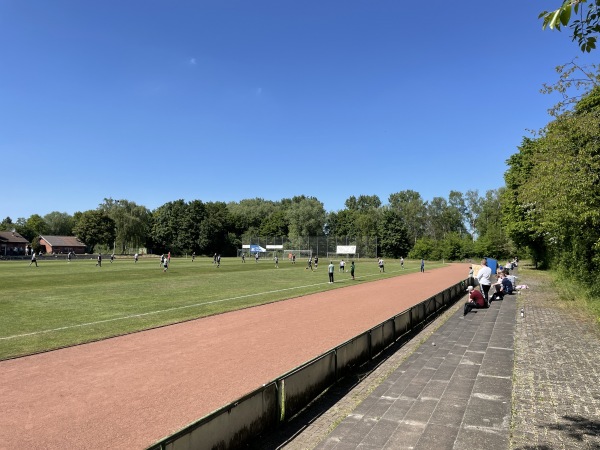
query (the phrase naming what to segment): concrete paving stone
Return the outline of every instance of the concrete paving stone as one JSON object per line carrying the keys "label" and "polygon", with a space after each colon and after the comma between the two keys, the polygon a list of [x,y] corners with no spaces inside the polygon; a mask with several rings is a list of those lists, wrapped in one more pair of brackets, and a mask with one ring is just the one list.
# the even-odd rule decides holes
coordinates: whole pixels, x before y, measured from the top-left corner
{"label": "concrete paving stone", "polygon": [[421,396],[421,394],[427,383],[425,382],[412,382],[402,393],[402,397],[405,398],[411,399],[415,399],[415,400]]}
{"label": "concrete paving stone", "polygon": [[465,345],[469,345],[473,340],[476,334],[476,332],[474,331],[466,330],[464,326],[463,327],[464,322],[464,318],[460,323],[463,329],[458,340],[457,339],[457,343],[464,343]]}
{"label": "concrete paving stone", "polygon": [[448,427],[436,424],[429,424],[425,429],[422,435],[413,449],[418,450],[447,449],[452,449],[459,430],[457,427]]}
{"label": "concrete paving stone", "polygon": [[390,408],[394,402],[391,398],[382,397],[384,398],[380,398],[374,403],[371,406],[368,410],[364,412],[365,417],[375,418],[376,419],[383,416]]}
{"label": "concrete paving stone", "polygon": [[488,347],[493,348],[513,348],[514,346],[514,339],[511,337],[497,335],[493,335],[489,342],[489,343]]}
{"label": "concrete paving stone", "polygon": [[456,364],[452,364],[447,362],[443,362],[440,366],[435,373],[431,378],[431,380],[445,381],[449,381],[452,377],[456,368]]}
{"label": "concrete paving stone", "polygon": [[452,354],[464,356],[464,355],[467,351],[469,343],[469,342],[465,343],[455,343],[452,348],[451,352]]}
{"label": "concrete paving stone", "polygon": [[457,366],[460,362],[462,360],[463,356],[462,354],[457,354],[449,353],[445,359],[445,363],[455,366]]}
{"label": "concrete paving stone", "polygon": [[[340,442],[338,438],[330,437],[328,437],[319,443],[315,448],[315,449],[324,450],[330,450],[339,449],[339,447],[337,447],[339,443]],[[291,448],[291,445],[289,445],[285,448]]]}
{"label": "concrete paving stone", "polygon": [[379,398],[371,395],[369,395],[358,405],[354,411],[357,414],[362,416],[363,415],[367,414],[370,409],[376,404]]}
{"label": "concrete paving stone", "polygon": [[442,363],[443,363],[445,359],[444,357],[440,357],[434,356],[429,360],[427,365],[423,367],[431,368],[437,370]]}
{"label": "concrete paving stone", "polygon": [[512,380],[508,378],[477,377],[472,391],[474,395],[480,395],[483,399],[485,395],[491,398],[496,398],[500,400],[504,400],[511,401],[512,395]]}
{"label": "concrete paving stone", "polygon": [[457,377],[460,379],[467,379],[476,380],[480,367],[479,365],[471,364],[459,364],[456,369],[453,377]]}
{"label": "concrete paving stone", "polygon": [[396,429],[383,448],[387,450],[398,450],[413,449],[415,445],[416,445],[424,430],[426,425],[425,423],[409,422],[403,422]]}
{"label": "concrete paving stone", "polygon": [[442,397],[443,398],[448,398],[467,400],[470,398],[475,382],[475,380],[454,377],[448,382],[448,386]]}
{"label": "concrete paving stone", "polygon": [[384,419],[391,421],[400,422],[405,418],[406,414],[412,407],[417,400],[415,399],[409,399],[404,398],[394,401],[393,407],[389,408],[387,412],[383,416]]}
{"label": "concrete paving stone", "polygon": [[509,400],[498,399],[491,397],[483,397],[473,395],[469,400],[463,421],[463,426],[479,427],[484,428],[491,428],[499,430],[503,429],[508,431],[509,427],[511,410],[511,404]]}
{"label": "concrete paving stone", "polygon": [[437,400],[423,399],[417,399],[409,411],[405,415],[403,422],[422,422],[426,423],[428,422],[436,407],[438,402]]}
{"label": "concrete paving stone", "polygon": [[341,441],[333,448],[336,450],[354,450],[356,449],[358,444],[350,443],[344,442],[346,441]]}
{"label": "concrete paving stone", "polygon": [[379,446],[374,445],[370,445],[367,443],[360,443],[356,448],[356,450],[381,450],[381,447]]}
{"label": "concrete paving stone", "polygon": [[[502,431],[498,431],[491,429],[465,428],[461,428],[456,438],[453,450],[495,449],[494,450],[509,449],[509,442],[508,433],[503,430]],[[529,450],[554,450],[534,447],[530,447]]]}
{"label": "concrete paving stone", "polygon": [[512,376],[512,374],[514,363],[514,351],[511,349],[505,349],[491,348],[489,347],[483,360],[481,366],[480,373],[490,376]]}
{"label": "concrete paving stone", "polygon": [[367,417],[363,417],[361,421],[355,424],[351,429],[347,430],[345,434],[341,437],[341,441],[347,444],[351,444],[358,445],[363,439],[373,428],[377,423],[377,421],[371,418]]}
{"label": "concrete paving stone", "polygon": [[473,342],[468,346],[468,351],[473,352],[480,352],[484,353],[487,350],[488,344],[487,342]]}
{"label": "concrete paving stone", "polygon": [[446,427],[460,427],[463,420],[463,417],[467,407],[467,402],[463,399],[448,397],[443,397],[438,403],[428,422],[431,424],[442,425]]}
{"label": "concrete paving stone", "polygon": [[461,362],[462,363],[467,360],[474,364],[478,365],[482,365],[481,364],[485,355],[485,353],[483,352],[475,352],[471,350],[467,350],[465,353]]}
{"label": "concrete paving stone", "polygon": [[443,394],[448,386],[448,382],[440,380],[430,380],[427,384],[422,390],[420,398],[440,399]]}
{"label": "concrete paving stone", "polygon": [[360,444],[367,444],[365,445],[373,446],[379,449],[383,448],[387,442],[399,425],[399,423],[394,421],[389,421],[385,419],[381,418],[368,434],[364,437]]}

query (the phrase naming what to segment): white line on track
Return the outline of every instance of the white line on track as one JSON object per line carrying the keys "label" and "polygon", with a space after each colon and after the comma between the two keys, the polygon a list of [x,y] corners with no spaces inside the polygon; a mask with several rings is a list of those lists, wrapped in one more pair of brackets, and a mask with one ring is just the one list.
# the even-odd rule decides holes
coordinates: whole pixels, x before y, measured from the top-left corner
{"label": "white line on track", "polygon": [[[262,295],[272,294],[291,290],[307,288],[319,286],[327,283],[325,282],[313,284],[293,287],[257,293],[248,294],[239,296],[182,306],[175,307],[143,313],[130,315],[103,320],[72,325],[56,328],[9,336],[0,337],[0,341],[20,338],[77,328],[92,326],[99,324],[142,317],[157,314],[218,303],[242,299]],[[355,278],[367,278],[380,275],[376,273]],[[404,272],[411,272],[405,269],[389,272],[387,273]],[[335,283],[353,281],[349,279],[344,279]]]}

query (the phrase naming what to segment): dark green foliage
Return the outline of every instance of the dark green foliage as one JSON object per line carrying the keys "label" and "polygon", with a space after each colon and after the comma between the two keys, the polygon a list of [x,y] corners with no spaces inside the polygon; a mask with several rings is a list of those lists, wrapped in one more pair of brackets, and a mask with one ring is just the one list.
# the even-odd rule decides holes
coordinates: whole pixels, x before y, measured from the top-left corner
{"label": "dark green foliage", "polygon": [[379,245],[383,256],[395,258],[399,258],[407,255],[410,248],[410,244],[407,231],[399,212],[391,209],[386,209],[381,216],[378,233],[379,239]]}
{"label": "dark green foliage", "polygon": [[507,232],[518,245],[529,247],[536,260],[546,266],[557,269],[568,277],[582,282],[591,289],[598,290],[600,265],[600,88],[595,88],[577,104],[573,111],[563,113],[547,126],[544,133],[536,139],[525,139],[517,154],[508,161],[510,167],[505,176],[507,187],[504,197],[504,216]]}
{"label": "dark green foliage", "polygon": [[77,223],[73,230],[74,234],[83,242],[85,243],[88,251],[93,252],[96,245],[103,245],[108,247],[112,247],[116,236],[116,230],[114,221],[108,215],[101,211],[95,210],[92,210],[82,213]]}

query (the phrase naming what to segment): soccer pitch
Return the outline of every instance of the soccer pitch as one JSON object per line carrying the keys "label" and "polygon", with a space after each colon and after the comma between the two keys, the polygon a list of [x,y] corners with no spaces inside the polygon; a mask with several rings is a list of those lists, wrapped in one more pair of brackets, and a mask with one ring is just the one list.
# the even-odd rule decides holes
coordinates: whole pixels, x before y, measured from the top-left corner
{"label": "soccer pitch", "polygon": [[[219,269],[210,258],[173,258],[168,270],[164,273],[157,257],[143,257],[135,264],[133,258],[117,259],[112,263],[107,259],[97,268],[95,259],[79,257],[71,262],[50,258],[38,260],[39,267],[29,266],[29,261],[4,261],[0,263],[0,360],[87,342],[239,309],[403,274],[419,272],[420,262],[406,260],[402,271],[398,260],[386,260],[385,273],[380,273],[375,259],[356,259],[356,280],[351,280],[350,273],[339,273],[339,260],[335,260],[335,283],[329,285],[327,271],[329,260],[320,257],[318,270],[306,270],[306,261],[296,261],[295,266],[286,259],[279,262],[279,268],[275,268],[274,261],[263,259],[256,263],[253,258],[247,258],[244,264],[240,258],[223,258]],[[426,262],[426,269],[441,267],[442,263]],[[345,267],[349,271],[349,260]]]}

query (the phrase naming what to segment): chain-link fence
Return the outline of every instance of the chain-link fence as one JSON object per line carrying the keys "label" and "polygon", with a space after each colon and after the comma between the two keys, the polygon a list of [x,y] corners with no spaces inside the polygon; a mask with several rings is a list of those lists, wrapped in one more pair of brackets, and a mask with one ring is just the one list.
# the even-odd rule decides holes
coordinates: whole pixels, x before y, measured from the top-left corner
{"label": "chain-link fence", "polygon": [[378,245],[377,237],[323,236],[313,236],[293,238],[283,237],[268,237],[262,236],[242,235],[242,245],[258,245],[268,250],[274,246],[280,246],[284,252],[287,250],[311,250],[313,255],[324,256],[335,254],[338,246],[356,246],[356,257],[374,258],[380,255]]}

